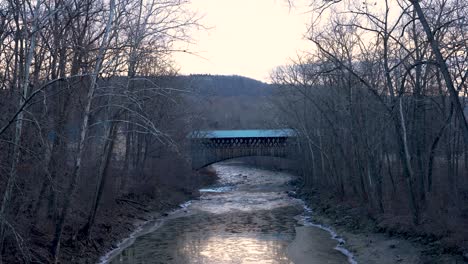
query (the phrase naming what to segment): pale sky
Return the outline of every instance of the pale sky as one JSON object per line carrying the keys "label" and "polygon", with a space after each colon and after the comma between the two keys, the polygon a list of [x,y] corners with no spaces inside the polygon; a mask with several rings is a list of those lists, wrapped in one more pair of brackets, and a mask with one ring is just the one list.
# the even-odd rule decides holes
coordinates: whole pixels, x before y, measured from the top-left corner
{"label": "pale sky", "polygon": [[298,52],[312,49],[312,45],[307,41],[303,39],[310,16],[305,6],[297,6],[291,10],[288,6],[286,0],[192,0],[191,9],[204,16],[201,23],[211,29],[194,32],[193,37],[195,44],[188,46],[188,50],[195,52],[198,56],[181,53],[175,54],[175,60],[181,70],[182,74],[199,73],[222,74],[230,75],[232,74],[241,75],[268,82],[270,72],[277,66],[287,64],[289,58],[294,58]]}

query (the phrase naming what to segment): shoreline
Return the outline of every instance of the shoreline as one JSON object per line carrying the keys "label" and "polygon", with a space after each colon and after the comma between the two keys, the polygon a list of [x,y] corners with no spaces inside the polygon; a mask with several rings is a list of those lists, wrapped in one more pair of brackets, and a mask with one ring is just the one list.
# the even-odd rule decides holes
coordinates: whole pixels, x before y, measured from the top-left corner
{"label": "shoreline", "polygon": [[193,198],[179,205],[171,210],[164,212],[160,212],[153,214],[152,218],[147,221],[137,224],[136,223],[135,229],[132,233],[118,243],[116,248],[112,249],[102,256],[98,260],[97,264],[103,264],[107,263],[111,260],[117,255],[128,247],[132,245],[137,238],[143,235],[147,234],[156,230],[163,225],[168,216],[175,214],[186,208],[193,200]]}
{"label": "shoreline", "polygon": [[[348,223],[360,221],[344,210],[337,209],[338,205],[326,204],[321,202],[318,194],[308,194],[299,189],[294,197],[304,202],[304,210],[312,213],[311,219],[306,219],[309,224],[328,232],[332,238],[338,242],[335,249],[345,255],[349,259],[349,255],[341,252],[339,248],[345,248],[353,258],[348,263],[385,264],[401,263],[406,264],[437,264],[458,264],[467,263],[468,259],[460,255],[436,252],[433,247],[440,241],[428,243],[420,236],[411,236],[407,234],[390,234],[384,230],[378,230],[372,224],[354,225]],[[88,257],[82,256],[80,263],[96,263],[103,264],[130,245],[138,236],[155,230],[165,221],[166,217],[183,209],[183,205],[199,196],[198,191],[195,196],[186,194],[182,203],[170,205],[161,210],[146,212],[135,216],[132,231],[119,233],[119,241],[114,240],[110,248],[100,248],[100,255]],[[199,188],[203,188],[213,182],[208,183],[204,182]],[[201,175],[206,179],[214,180],[207,175]],[[152,227],[148,229],[144,227],[148,225]],[[373,221],[368,218],[368,222]]]}
{"label": "shoreline", "polygon": [[304,211],[313,216],[304,217],[303,222],[303,227],[314,227],[325,231],[329,233],[332,240],[335,240],[338,244],[333,248],[342,254],[346,257],[349,264],[358,264],[354,255],[347,247],[346,240],[339,235],[332,227],[315,222],[313,217],[314,213],[312,209],[308,206],[307,206],[305,201],[299,198],[304,204]]}
{"label": "shoreline", "polygon": [[137,237],[145,233],[154,230],[160,226],[168,216],[183,209],[183,205],[200,196],[198,189],[211,184],[218,178],[212,174],[208,171],[196,172],[193,177],[199,177],[198,182],[189,192],[181,190],[162,190],[168,195],[162,201],[156,198],[148,200],[145,204],[145,208],[136,209],[130,205],[126,204],[122,204],[122,209],[123,215],[110,221],[106,221],[96,225],[95,234],[91,239],[70,241],[64,244],[62,250],[63,254],[60,259],[60,263],[100,264],[109,262],[108,261],[122,250],[132,244]]}
{"label": "shoreline", "polygon": [[371,219],[367,219],[363,225],[355,224],[350,224],[350,222],[359,222],[359,219],[355,219],[352,214],[344,210],[337,209],[337,205],[322,203],[318,194],[308,194],[299,189],[298,198],[304,201],[306,206],[312,208],[312,222],[318,225],[323,225],[327,227],[331,227],[345,242],[344,246],[352,253],[357,263],[372,264],[391,264],[395,263],[410,264],[457,264],[467,263],[468,259],[460,254],[452,254],[443,252],[440,245],[440,241],[427,242],[423,236],[412,236],[408,234],[395,234],[391,235],[387,230],[381,229],[377,229]]}

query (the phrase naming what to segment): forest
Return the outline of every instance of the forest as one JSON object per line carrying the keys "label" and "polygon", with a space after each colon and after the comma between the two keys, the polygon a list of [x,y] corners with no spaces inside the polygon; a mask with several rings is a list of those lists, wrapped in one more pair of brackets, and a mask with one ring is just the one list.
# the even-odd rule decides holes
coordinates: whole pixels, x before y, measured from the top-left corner
{"label": "forest", "polygon": [[0,263],[74,263],[73,257],[94,250],[98,254],[122,237],[112,237],[117,232],[129,232],[118,228],[144,208],[151,200],[154,208],[166,208],[168,202],[177,204],[193,194],[190,183],[191,168],[184,155],[184,139],[190,129],[191,113],[182,105],[182,90],[175,85],[168,85],[169,79],[178,72],[171,59],[171,54],[176,51],[175,41],[189,41],[188,31],[199,27],[199,17],[186,9],[187,1],[143,1],[137,0],[85,1],[0,1],[0,110],[0,191],[1,195],[0,218]]}
{"label": "forest", "polygon": [[458,254],[468,252],[468,3],[460,0],[330,1],[310,1],[311,19],[305,36],[315,48],[272,70],[270,84],[245,77],[204,74],[180,75],[172,56],[177,52],[187,52],[177,43],[191,43],[191,32],[205,29],[200,21],[201,17],[187,8],[188,0],[145,1],[141,0],[53,0],[0,0],[0,263],[79,263],[77,258],[83,257],[95,260],[132,230],[131,223],[144,212],[170,209],[197,195],[198,188],[210,182],[191,168],[187,136],[191,131],[201,129],[247,129],[292,128],[298,132],[298,160],[302,195],[318,199],[326,206],[344,208],[360,221],[372,220],[380,230],[395,233],[423,236],[442,241],[441,251]]}
{"label": "forest", "polygon": [[278,67],[272,75],[273,82],[279,87],[273,100],[284,127],[292,127],[300,131],[304,186],[306,194],[319,193],[324,204],[342,206],[359,219],[374,219],[378,229],[415,236],[420,235],[442,240],[441,250],[463,253],[468,249],[468,121],[468,73],[467,4],[462,1],[405,1],[361,2],[329,1],[314,6],[315,17],[307,36],[317,49],[296,59],[289,65]]}

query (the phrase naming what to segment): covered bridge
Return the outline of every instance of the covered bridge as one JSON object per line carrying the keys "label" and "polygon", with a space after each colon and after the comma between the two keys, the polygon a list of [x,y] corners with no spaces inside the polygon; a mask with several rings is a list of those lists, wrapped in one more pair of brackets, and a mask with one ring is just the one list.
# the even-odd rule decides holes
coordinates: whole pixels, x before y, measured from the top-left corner
{"label": "covered bridge", "polygon": [[270,129],[264,130],[256,129],[254,130],[201,130],[193,131],[189,136],[191,142],[192,168],[198,169],[216,162],[238,157],[253,156],[269,156],[286,158],[296,147],[296,140],[297,135],[295,130],[291,129]]}

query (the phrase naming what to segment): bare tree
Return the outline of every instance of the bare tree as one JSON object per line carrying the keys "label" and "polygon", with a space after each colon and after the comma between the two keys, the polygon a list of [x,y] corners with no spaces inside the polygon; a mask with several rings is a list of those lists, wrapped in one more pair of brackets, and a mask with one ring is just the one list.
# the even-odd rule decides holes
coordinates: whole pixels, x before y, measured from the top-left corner
{"label": "bare tree", "polygon": [[[467,27],[463,16],[466,4],[456,1],[396,1],[379,2],[357,1],[312,1],[314,17],[308,31],[308,38],[315,44],[316,50],[304,56],[290,66],[280,68],[272,78],[284,91],[276,103],[284,120],[301,132],[304,161],[314,164],[308,173],[317,174],[316,164],[330,163],[330,168],[338,168],[342,176],[332,180],[323,175],[303,175],[307,184],[312,184],[308,189],[325,185],[340,199],[346,197],[357,200],[374,215],[393,214],[396,207],[403,207],[401,200],[416,227],[425,219],[433,217],[442,205],[437,197],[446,197],[455,212],[463,211],[463,201],[459,194],[467,187],[461,184],[460,172],[466,168],[466,139],[467,120],[463,111],[466,106],[466,34],[462,33]],[[462,222],[456,212],[450,216]],[[303,98],[305,104],[297,104],[298,98]],[[434,187],[434,177],[438,178],[438,186]],[[319,154],[327,154],[325,160]],[[330,170],[329,176],[337,174]],[[403,187],[398,182],[406,182]]]}

